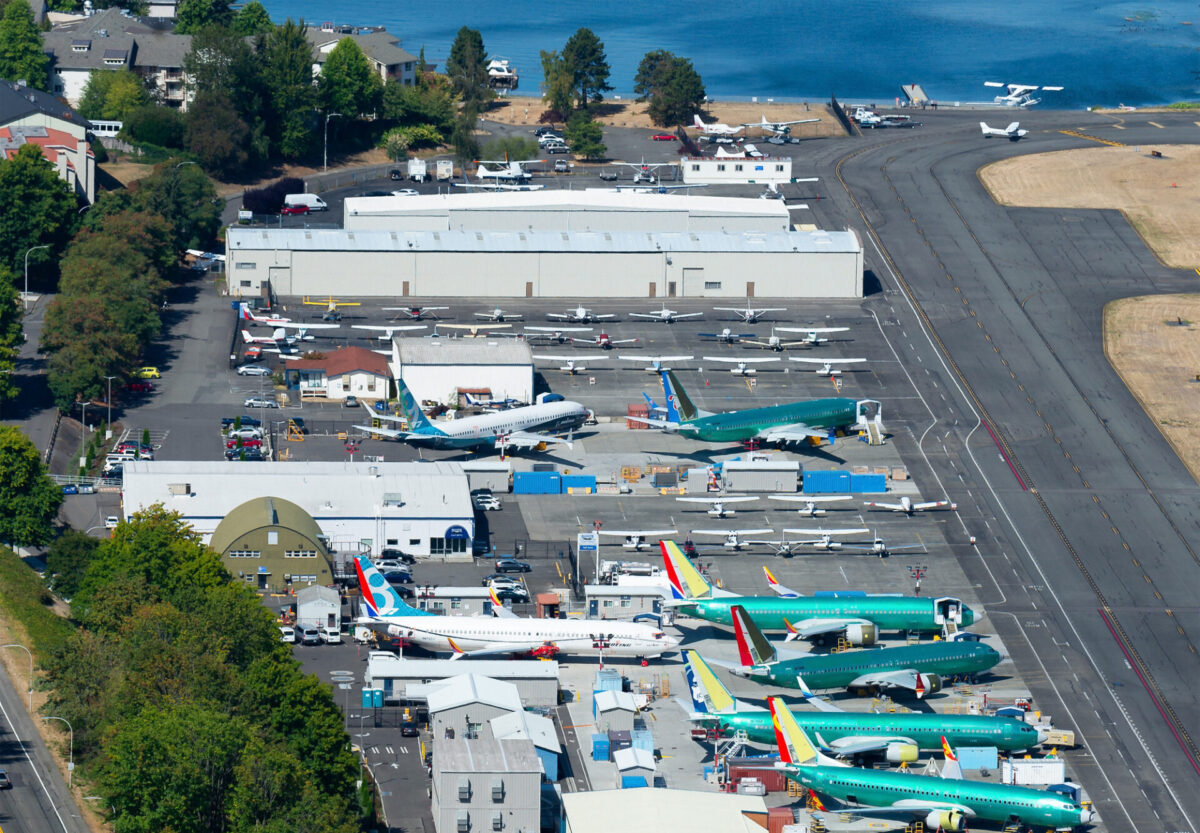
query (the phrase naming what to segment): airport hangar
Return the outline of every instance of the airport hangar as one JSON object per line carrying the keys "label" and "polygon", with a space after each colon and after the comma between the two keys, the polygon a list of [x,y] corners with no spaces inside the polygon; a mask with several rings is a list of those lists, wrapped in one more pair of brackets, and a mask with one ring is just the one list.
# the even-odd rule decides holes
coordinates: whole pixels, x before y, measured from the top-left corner
{"label": "airport hangar", "polygon": [[[474,511],[469,492],[468,477],[461,465],[450,462],[308,462],[301,466],[285,462],[266,461],[252,465],[237,461],[135,461],[125,464],[122,507],[126,516],[156,504],[175,512],[210,544],[219,524],[236,509],[254,498],[270,497],[294,504],[315,522],[321,533],[320,541],[329,552],[378,552],[384,548],[398,548],[411,555],[470,560],[474,533]],[[257,558],[243,555],[236,560],[242,572],[257,572]],[[226,546],[223,535],[216,543]]]}
{"label": "airport hangar", "polygon": [[342,229],[284,229],[229,227],[226,238],[227,286],[230,295],[259,297],[270,290],[281,296],[405,297],[507,297],[618,298],[641,297],[740,298],[750,297],[857,298],[863,295],[863,246],[855,231],[795,230],[782,200],[588,190],[531,192],[455,193],[427,196],[347,198]]}

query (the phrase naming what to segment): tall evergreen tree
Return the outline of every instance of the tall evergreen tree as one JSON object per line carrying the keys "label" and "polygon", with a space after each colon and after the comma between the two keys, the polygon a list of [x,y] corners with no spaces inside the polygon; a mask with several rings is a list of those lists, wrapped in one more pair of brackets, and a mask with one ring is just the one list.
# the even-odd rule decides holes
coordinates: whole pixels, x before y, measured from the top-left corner
{"label": "tall evergreen tree", "polygon": [[3,15],[0,19],[0,78],[11,81],[24,81],[28,86],[45,91],[49,89],[49,57],[44,50],[39,32],[28,0],[11,0],[3,9]]}
{"label": "tall evergreen tree", "polygon": [[178,34],[194,34],[209,25],[217,25],[223,27],[227,27],[233,22],[234,16],[229,0],[183,0],[177,11],[175,31]]}
{"label": "tall evergreen tree", "polygon": [[286,158],[293,159],[305,156],[316,146],[315,120],[316,92],[312,82],[312,51],[305,34],[307,28],[303,20],[297,22],[290,18],[268,34],[264,44],[262,65],[264,85],[270,94],[270,110],[272,117],[269,122],[272,138],[279,153]]}
{"label": "tall evergreen tree", "polygon": [[487,96],[487,58],[481,33],[464,25],[457,34],[447,61],[446,70],[456,93],[466,102],[477,103],[483,101]]}
{"label": "tall evergreen tree", "polygon": [[0,426],[0,541],[14,546],[39,545],[50,540],[52,524],[62,500],[61,490],[48,476],[37,449],[18,428],[10,426]]}
{"label": "tall evergreen tree", "polygon": [[354,39],[342,38],[330,52],[322,66],[318,87],[321,102],[326,112],[341,112],[345,118],[354,118],[360,115],[374,112],[379,103],[383,83]]}
{"label": "tall evergreen tree", "polygon": [[589,102],[597,102],[603,99],[602,93],[614,89],[608,83],[610,68],[607,62],[603,44],[590,28],[581,27],[569,38],[562,51],[562,56],[571,72],[574,88],[578,94],[578,106],[586,108]]}

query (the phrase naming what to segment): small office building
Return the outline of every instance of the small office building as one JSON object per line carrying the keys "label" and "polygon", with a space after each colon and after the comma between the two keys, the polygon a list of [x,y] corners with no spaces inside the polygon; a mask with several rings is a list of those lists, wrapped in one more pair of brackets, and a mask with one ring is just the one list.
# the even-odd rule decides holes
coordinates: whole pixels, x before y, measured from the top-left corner
{"label": "small office building", "polygon": [[801,469],[798,461],[755,459],[757,460],[726,461],[722,468],[724,487],[727,492],[766,492],[791,494],[796,492],[799,485]]}
{"label": "small office building", "polygon": [[492,679],[476,673],[461,673],[460,675],[428,686],[426,696],[435,744],[450,738],[491,738],[490,719],[506,714],[522,711],[523,707],[516,686],[508,682]]}
{"label": "small office building", "polygon": [[551,708],[558,705],[558,688],[559,662],[552,660],[500,660],[472,659],[467,666],[463,661],[403,658],[389,652],[374,651],[369,654],[364,685],[369,688],[383,690],[386,703],[425,704],[431,685],[461,675],[466,671],[516,686],[520,703],[531,708]]}
{"label": "small office building", "polygon": [[386,400],[390,397],[391,375],[386,356],[362,347],[353,346],[336,349],[319,359],[299,359],[285,363],[284,370],[287,388],[298,391],[301,398],[320,398],[341,401],[352,395],[360,399],[373,400]]}
{"label": "small office building", "polygon": [[662,601],[670,598],[670,587],[648,585],[585,585],[584,592],[589,618],[610,619],[630,619],[641,614],[660,613]]}
{"label": "small office building", "polygon": [[540,829],[542,768],[531,741],[522,739],[496,740],[490,737],[471,740],[461,738],[445,739],[435,739],[432,780],[432,812],[436,833],[537,833]]}
{"label": "small office building", "polygon": [[528,740],[533,744],[547,781],[558,781],[558,759],[562,749],[557,737],[554,723],[550,718],[524,711],[519,711],[491,719],[492,735],[498,740],[519,739]]}
{"label": "small office building", "polygon": [[340,593],[336,588],[318,585],[302,587],[296,594],[296,625],[303,627],[332,627],[340,630],[342,622],[341,612],[342,608]]}
{"label": "small office building", "polygon": [[680,164],[684,182],[690,184],[776,184],[787,183],[792,180],[792,159],[787,157],[753,156],[746,154],[724,154],[711,157],[682,157]]}

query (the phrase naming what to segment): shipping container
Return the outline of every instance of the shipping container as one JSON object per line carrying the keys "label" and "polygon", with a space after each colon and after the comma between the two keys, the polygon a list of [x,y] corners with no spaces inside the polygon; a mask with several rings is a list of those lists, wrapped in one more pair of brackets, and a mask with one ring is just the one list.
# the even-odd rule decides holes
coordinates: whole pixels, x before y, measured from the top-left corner
{"label": "shipping container", "polygon": [[595,673],[594,691],[623,691],[622,675],[618,669],[608,668],[601,668]]}
{"label": "shipping container", "polygon": [[562,475],[561,484],[564,494],[569,489],[580,490],[575,493],[583,493],[583,490],[587,489],[594,492],[598,481],[594,475]]}
{"label": "shipping container", "polygon": [[794,824],[796,820],[793,812],[790,807],[773,807],[768,809],[768,833],[782,833],[784,826]]}
{"label": "shipping container", "polygon": [[671,471],[667,472],[659,472],[652,475],[652,486],[656,488],[671,488],[677,486],[678,482],[678,476],[676,472]]}
{"label": "shipping container", "polygon": [[647,787],[648,785],[645,777],[640,775],[627,775],[621,777],[621,789],[626,789],[643,787]]}
{"label": "shipping container", "polygon": [[[627,416],[643,418],[649,418],[649,407],[644,404],[631,404],[627,406]],[[626,424],[627,429],[632,430],[641,430],[648,429],[650,426],[643,422],[627,419]]]}
{"label": "shipping container", "polygon": [[513,494],[561,494],[562,488],[562,476],[554,472],[538,472],[514,472],[513,477]]}
{"label": "shipping container", "polygon": [[610,753],[623,749],[627,749],[632,747],[632,732],[628,730],[608,730],[608,736]]}
{"label": "shipping container", "polygon": [[1025,786],[1044,786],[1061,783],[1065,780],[1065,765],[1063,759],[1053,758],[1023,759],[1007,760],[1002,763],[1002,780],[1005,784]]}
{"label": "shipping container", "polygon": [[610,758],[610,748],[608,736],[605,734],[592,734],[592,759],[595,761],[608,761]]}
{"label": "shipping container", "polygon": [[631,733],[632,748],[654,753],[654,741],[652,732],[647,729],[634,729]]}
{"label": "shipping container", "polygon": [[762,769],[757,768],[771,766],[770,761],[751,766],[729,766],[729,782],[735,786],[742,778],[755,778],[762,782],[768,792],[784,792],[787,788],[787,780],[782,770]]}
{"label": "shipping container", "polygon": [[852,473],[849,477],[849,492],[854,493],[860,493],[881,494],[886,492],[886,476],[882,474]]}
{"label": "shipping container", "polygon": [[802,491],[807,494],[832,494],[849,492],[850,483],[850,473],[842,470],[804,470],[802,478]]}

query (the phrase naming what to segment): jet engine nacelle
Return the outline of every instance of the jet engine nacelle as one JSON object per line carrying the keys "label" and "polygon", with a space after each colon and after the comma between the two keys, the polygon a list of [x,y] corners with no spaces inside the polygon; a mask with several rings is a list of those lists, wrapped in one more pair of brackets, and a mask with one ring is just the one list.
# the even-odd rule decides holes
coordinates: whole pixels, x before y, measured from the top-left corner
{"label": "jet engine nacelle", "polygon": [[919,750],[917,746],[913,744],[901,743],[889,743],[886,748],[886,760],[891,763],[895,764],[904,763],[912,763],[917,761],[919,757]]}
{"label": "jet engine nacelle", "polygon": [[925,817],[925,824],[927,829],[939,829],[947,831],[961,831],[965,829],[965,814],[957,810],[936,810],[931,812]]}
{"label": "jet engine nacelle", "polygon": [[943,686],[940,676],[936,674],[919,674],[921,685],[917,693],[919,698],[940,691]]}
{"label": "jet engine nacelle", "polygon": [[845,630],[845,637],[847,641],[856,646],[867,646],[874,645],[877,640],[877,627],[873,624],[867,624],[855,623],[847,626]]}

